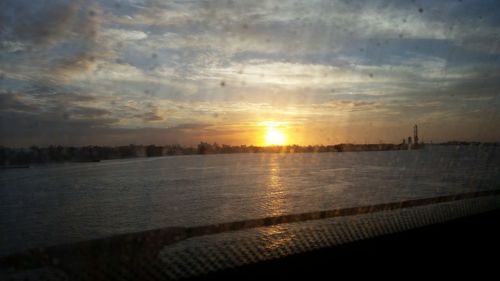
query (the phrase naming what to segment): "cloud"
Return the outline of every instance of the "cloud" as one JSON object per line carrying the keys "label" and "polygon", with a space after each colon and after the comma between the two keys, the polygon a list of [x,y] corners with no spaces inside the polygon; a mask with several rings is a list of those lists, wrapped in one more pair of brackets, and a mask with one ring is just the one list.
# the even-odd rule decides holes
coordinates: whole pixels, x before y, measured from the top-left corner
{"label": "cloud", "polygon": [[[98,42],[98,34],[101,23],[102,12],[98,4],[94,1],[49,1],[42,3],[20,0],[22,1],[7,1],[2,4],[3,8],[0,14],[0,26],[7,26],[0,31],[0,37],[4,43],[2,48],[9,52],[15,52],[17,63],[31,65],[33,69],[31,75],[40,77],[47,76],[44,80],[61,83],[67,80],[75,73],[87,71],[91,69],[96,59],[105,54]],[[45,72],[38,75],[37,72]]]}
{"label": "cloud", "polygon": [[118,28],[108,28],[102,30],[100,35],[110,41],[117,42],[123,42],[139,40],[145,39],[149,36],[146,33],[140,30],[116,29]]}
{"label": "cloud", "polygon": [[79,7],[82,1],[61,2],[63,1],[50,1],[46,5],[42,5],[28,1],[19,1],[2,1],[0,16],[0,25],[4,26],[1,31],[2,37],[20,41],[29,42],[38,45],[43,45],[52,44],[64,38],[72,33],[77,26],[75,20],[77,18]]}
{"label": "cloud", "polygon": [[100,117],[105,115],[109,115],[111,112],[108,110],[100,108],[87,107],[81,106],[76,106],[70,110],[71,113],[77,116],[88,118]]}
{"label": "cloud", "polygon": [[146,112],[137,115],[135,116],[143,119],[141,120],[148,122],[161,121],[165,119],[160,112],[158,106],[154,105],[150,102],[145,104],[145,108]]}
{"label": "cloud", "polygon": [[0,111],[12,111],[31,112],[35,112],[41,109],[37,106],[21,99],[19,96],[12,93],[1,93],[0,96]]}
{"label": "cloud", "polygon": [[56,77],[61,78],[60,82],[71,78],[73,74],[80,74],[81,72],[85,72],[91,70],[94,65],[95,60],[95,56],[91,53],[86,51],[81,53],[76,54],[68,58],[64,58],[59,61],[57,67],[53,70]]}
{"label": "cloud", "polygon": [[317,108],[318,106],[325,107],[331,110],[342,111],[352,112],[357,111],[365,111],[377,109],[378,105],[378,103],[376,102],[370,101],[366,101],[344,100],[335,100],[337,101],[332,101],[324,104],[318,105],[316,105]]}
{"label": "cloud", "polygon": [[111,118],[96,118],[74,119],[62,112],[41,112],[38,114],[29,114],[21,112],[2,112],[0,117],[2,121],[2,133],[9,136],[15,137],[24,136],[28,138],[34,138],[39,134],[50,137],[56,141],[70,134],[85,134],[92,128],[103,128],[117,121]]}
{"label": "cloud", "polygon": [[[84,145],[127,145],[131,143],[140,144],[169,144],[173,143],[192,144],[196,144],[207,131],[203,129],[207,126],[201,125],[195,126],[191,124],[186,126],[165,128],[150,128],[146,127],[138,128],[123,128],[111,126],[117,121],[111,118],[101,117],[96,116],[90,119],[81,119],[65,118],[61,115],[53,114],[39,115],[35,116],[23,113],[15,112],[0,112],[0,134],[9,138],[0,138],[0,145],[4,145],[22,147],[27,147],[34,144],[43,146],[52,144],[73,145],[83,146]],[[188,128],[196,128],[195,132]]]}
{"label": "cloud", "polygon": [[[247,131],[262,120],[283,120],[294,126],[310,126],[322,132],[333,120],[348,127],[372,122],[388,128],[418,121],[434,124],[442,120],[459,123],[470,117],[475,122],[490,120],[499,101],[498,33],[498,4],[486,1],[482,6],[445,0],[434,3],[403,1],[263,1],[256,3],[245,1],[168,1],[144,0],[122,1],[98,0],[78,1],[50,0],[42,2],[23,0],[7,0],[0,3],[1,111],[5,130],[15,132],[46,126],[56,139],[96,141],[73,129],[105,136],[104,142],[126,141],[161,140],[162,133],[170,140],[193,140],[220,137],[243,142]],[[8,122],[16,123],[19,128],[11,128]],[[37,138],[35,134],[22,133],[27,137]],[[189,129],[190,123],[201,127]]]}

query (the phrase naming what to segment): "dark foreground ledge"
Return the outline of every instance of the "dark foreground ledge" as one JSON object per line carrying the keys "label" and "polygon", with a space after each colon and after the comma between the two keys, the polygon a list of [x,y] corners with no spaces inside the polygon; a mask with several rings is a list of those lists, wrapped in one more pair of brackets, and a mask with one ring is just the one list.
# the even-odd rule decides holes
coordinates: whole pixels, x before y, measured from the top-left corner
{"label": "dark foreground ledge", "polygon": [[500,209],[482,214],[458,219],[435,225],[426,226],[396,234],[392,234],[319,250],[307,253],[294,255],[277,260],[268,261],[210,274],[202,276],[197,279],[208,280],[219,280],[223,279],[238,280],[280,279],[308,278],[312,277],[331,280],[341,276],[362,276],[393,277],[405,279],[411,276],[423,276],[433,279],[437,274],[448,276],[472,275],[476,277],[483,276],[500,276]]}
{"label": "dark foreground ledge", "polygon": [[163,280],[192,278],[221,279],[292,278],[299,275],[308,276],[337,275],[341,273],[353,274],[382,271],[386,274],[395,275],[402,269],[411,272],[430,272],[452,268],[462,270],[495,269],[500,253],[500,232],[497,228],[500,216],[500,189],[410,200],[367,206],[288,215],[194,227],[174,227],[120,235],[99,239],[32,250],[0,258],[0,280]]}

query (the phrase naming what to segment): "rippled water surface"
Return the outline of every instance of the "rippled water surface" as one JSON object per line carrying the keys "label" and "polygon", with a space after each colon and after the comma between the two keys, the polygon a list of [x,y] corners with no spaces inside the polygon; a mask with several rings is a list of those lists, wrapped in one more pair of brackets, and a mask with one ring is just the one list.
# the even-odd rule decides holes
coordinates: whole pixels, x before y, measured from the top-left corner
{"label": "rippled water surface", "polygon": [[500,181],[500,158],[497,149],[474,147],[428,147],[424,150],[406,151],[299,154],[248,154],[176,156],[105,161],[98,163],[74,163],[37,166],[26,169],[0,171],[0,255],[6,254],[29,248],[103,237],[114,234],[140,231],[170,226],[191,226],[277,215],[372,204],[497,188]]}

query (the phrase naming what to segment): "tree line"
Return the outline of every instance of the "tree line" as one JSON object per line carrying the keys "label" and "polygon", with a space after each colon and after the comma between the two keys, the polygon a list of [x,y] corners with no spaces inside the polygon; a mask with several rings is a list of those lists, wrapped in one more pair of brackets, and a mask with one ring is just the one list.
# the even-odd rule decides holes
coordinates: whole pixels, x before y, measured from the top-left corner
{"label": "tree line", "polygon": [[[409,149],[406,144],[348,144],[326,145],[314,145],[302,146],[296,145],[274,146],[265,146],[241,145],[237,146],[222,144],[201,142],[195,147],[187,147],[176,144],[159,146],[155,145],[132,145],[111,147],[107,146],[84,146],[80,147],[55,145],[44,147],[32,146],[28,148],[9,148],[0,146],[0,165],[22,165],[39,163],[62,162],[95,162],[105,160],[141,157],[153,157],[177,155],[243,153],[298,153],[331,152],[364,151],[403,150]],[[471,142],[446,142],[438,145],[478,145],[483,143]]]}
{"label": "tree line", "polygon": [[32,146],[28,148],[9,148],[0,146],[0,165],[22,165],[34,163],[65,162],[89,162],[105,160],[141,157],[153,157],[177,155],[210,154],[239,153],[296,153],[319,152],[334,152],[364,150],[384,150],[395,149],[394,145],[389,144],[367,145],[353,145],[351,144],[303,146],[294,145],[280,146],[273,146],[261,147],[263,146],[243,145],[235,146],[222,144],[202,142],[195,147],[187,147],[175,144],[162,146],[152,145],[132,145],[111,147],[107,146],[85,146],[81,147],[54,145],[44,147]]}

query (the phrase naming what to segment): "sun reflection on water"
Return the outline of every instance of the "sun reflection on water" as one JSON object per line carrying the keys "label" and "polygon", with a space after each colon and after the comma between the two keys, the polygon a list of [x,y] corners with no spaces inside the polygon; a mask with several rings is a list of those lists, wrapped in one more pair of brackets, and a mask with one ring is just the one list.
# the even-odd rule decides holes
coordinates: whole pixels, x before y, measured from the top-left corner
{"label": "sun reflection on water", "polygon": [[[286,206],[286,197],[283,179],[283,171],[280,165],[280,155],[271,155],[268,166],[269,167],[268,180],[266,187],[266,193],[264,206],[266,209],[266,213],[270,216],[276,216],[285,214],[287,209]],[[289,230],[289,226],[284,224],[267,227],[258,228],[259,235],[264,241],[266,251],[274,251],[282,249],[287,245],[292,244],[295,236]]]}
{"label": "sun reflection on water", "polygon": [[280,215],[284,213],[285,197],[283,183],[283,179],[281,173],[280,161],[278,160],[279,155],[271,155],[269,166],[269,175],[268,182],[266,188],[265,208],[267,209],[267,213],[271,216],[275,216]]}

